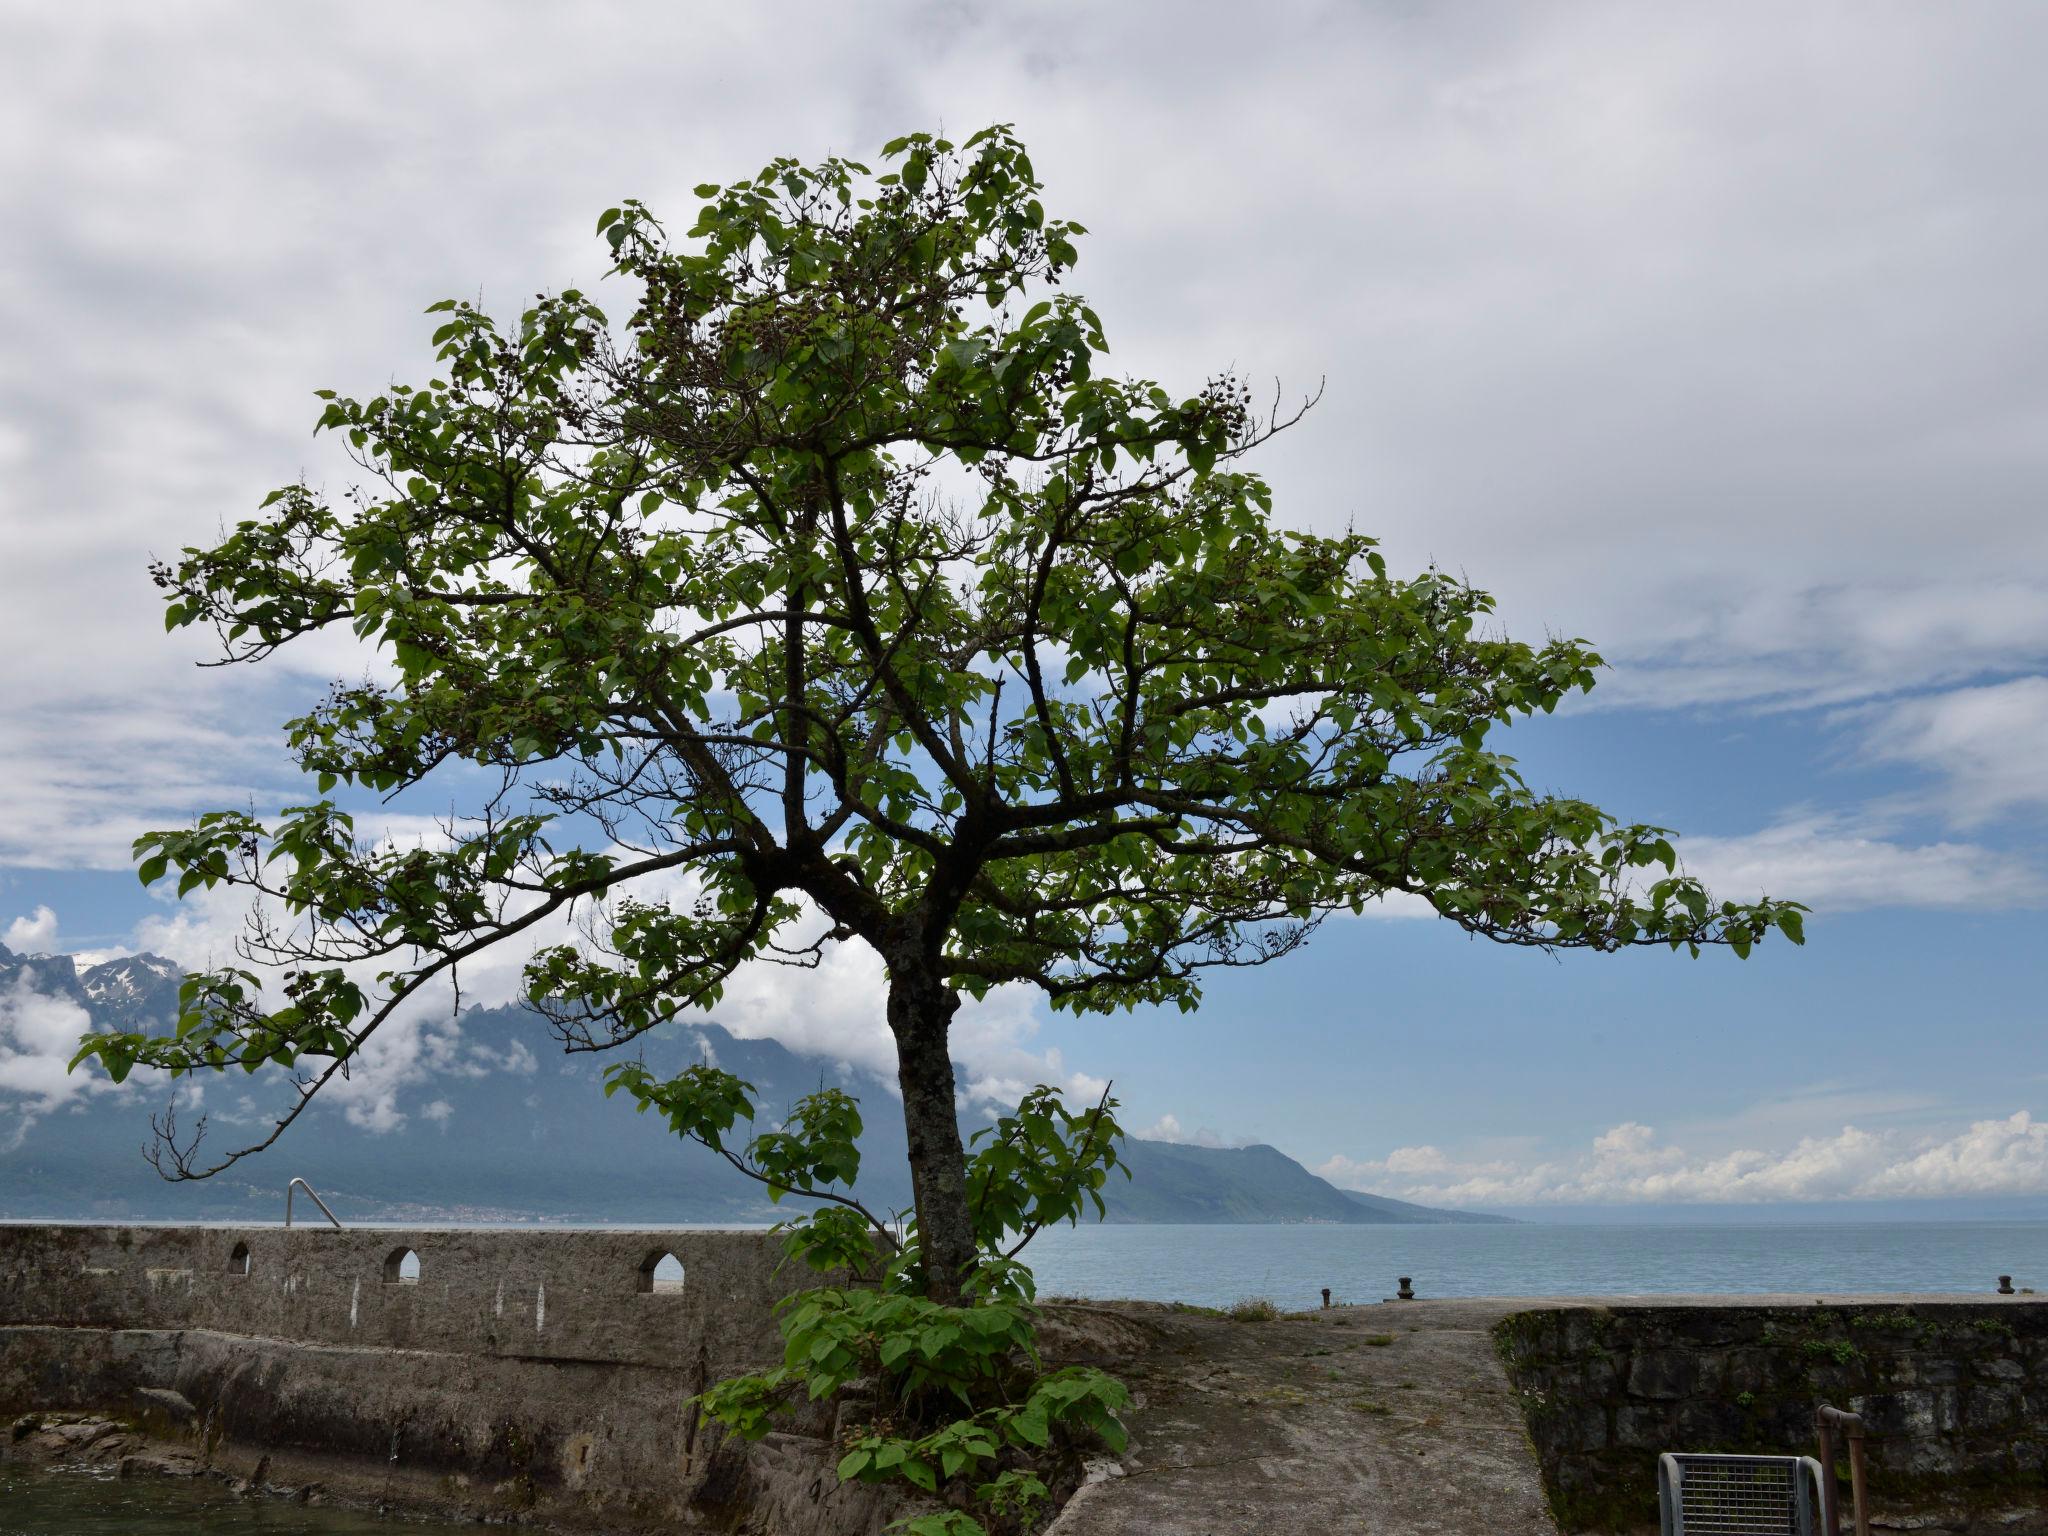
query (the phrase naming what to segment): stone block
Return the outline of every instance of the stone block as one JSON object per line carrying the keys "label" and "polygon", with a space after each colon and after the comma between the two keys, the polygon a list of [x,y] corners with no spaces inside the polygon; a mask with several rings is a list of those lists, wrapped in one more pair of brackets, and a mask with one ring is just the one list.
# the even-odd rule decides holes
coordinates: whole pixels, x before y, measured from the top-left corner
{"label": "stone block", "polygon": [[1935,1432],[1944,1435],[1952,1433],[1962,1426],[1963,1418],[1959,1389],[1952,1387],[1944,1387],[1932,1393],[1932,1408]]}
{"label": "stone block", "polygon": [[1628,1404],[1615,1410],[1610,1444],[1616,1447],[1633,1448],[1655,1446],[1659,1451],[1671,1449],[1680,1432],[1678,1410],[1673,1404]]}
{"label": "stone block", "polygon": [[1862,1414],[1869,1432],[1878,1437],[1933,1437],[1937,1432],[1934,1409],[1934,1394],[1924,1389],[1870,1394],[1851,1404],[1851,1409]]}
{"label": "stone block", "polygon": [[1677,1442],[1683,1446],[1724,1447],[1740,1444],[1747,1438],[1750,1416],[1743,1407],[1729,1400],[1694,1399],[1679,1403],[1675,1417]]}
{"label": "stone block", "polygon": [[1677,1347],[1638,1350],[1632,1358],[1627,1381],[1627,1391],[1631,1397],[1655,1400],[1675,1400],[1691,1396],[1699,1391],[1701,1383],[1701,1360],[1696,1353]]}
{"label": "stone block", "polygon": [[1960,1468],[1960,1455],[1945,1437],[1922,1438],[1917,1437],[1903,1440],[1887,1440],[1871,1446],[1871,1458],[1876,1467],[1911,1479],[1922,1480],[1951,1475]]}
{"label": "stone block", "polygon": [[133,1411],[138,1427],[153,1437],[170,1438],[185,1432],[197,1420],[197,1411],[192,1403],[180,1393],[168,1388],[146,1387],[137,1389],[133,1395]]}
{"label": "stone block", "polygon": [[1967,1389],[1961,1398],[1961,1408],[1971,1430],[1979,1433],[2008,1426],[2024,1417],[2025,1408],[2023,1394],[2016,1386],[1999,1383],[1983,1383]]}
{"label": "stone block", "polygon": [[1732,1348],[1720,1356],[1717,1386],[1721,1394],[1732,1397],[1746,1391],[1759,1396],[1770,1394],[1792,1385],[1803,1377],[1803,1373],[1788,1362],[1782,1349],[1770,1346],[1752,1344]]}

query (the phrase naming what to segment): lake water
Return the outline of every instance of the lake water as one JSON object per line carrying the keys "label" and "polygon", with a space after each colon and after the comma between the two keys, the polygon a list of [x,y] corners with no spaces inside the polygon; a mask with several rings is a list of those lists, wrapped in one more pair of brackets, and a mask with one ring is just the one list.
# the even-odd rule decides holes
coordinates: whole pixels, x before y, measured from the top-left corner
{"label": "lake water", "polygon": [[2048,1294],[2048,1221],[1927,1223],[1703,1225],[1190,1226],[1096,1225],[1042,1232],[1025,1251],[1044,1295],[1173,1300],[1220,1307],[1245,1296],[1267,1296],[1286,1309],[1319,1305],[1322,1286],[1339,1301],[1372,1302],[1393,1295],[1399,1275],[1413,1276],[1418,1294],[1438,1297],[1615,1294],[1934,1292],[1989,1293],[2002,1273]]}

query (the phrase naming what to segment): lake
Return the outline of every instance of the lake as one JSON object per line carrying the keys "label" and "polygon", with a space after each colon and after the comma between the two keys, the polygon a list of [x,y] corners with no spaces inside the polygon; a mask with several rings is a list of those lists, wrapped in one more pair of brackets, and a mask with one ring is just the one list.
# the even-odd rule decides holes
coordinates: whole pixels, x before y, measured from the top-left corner
{"label": "lake", "polygon": [[1322,1286],[1338,1301],[1373,1302],[1393,1295],[1399,1275],[1413,1276],[1419,1295],[1440,1297],[1616,1294],[1932,1292],[1989,1293],[2001,1273],[2048,1293],[2048,1221],[1930,1223],[1690,1225],[1553,1224],[1409,1226],[1267,1225],[1229,1226],[1095,1225],[1042,1232],[1025,1251],[1044,1295],[1173,1300],[1220,1307],[1245,1296],[1266,1296],[1287,1309],[1319,1305]]}

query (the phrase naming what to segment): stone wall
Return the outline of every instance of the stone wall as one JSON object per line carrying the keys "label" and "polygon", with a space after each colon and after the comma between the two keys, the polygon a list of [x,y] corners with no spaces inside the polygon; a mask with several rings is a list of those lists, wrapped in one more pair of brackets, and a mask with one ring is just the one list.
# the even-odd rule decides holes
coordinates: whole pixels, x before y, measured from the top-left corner
{"label": "stone wall", "polygon": [[[240,1475],[268,1456],[271,1477],[322,1483],[340,1493],[468,1514],[529,1514],[607,1528],[872,1530],[879,1520],[865,1489],[836,1489],[828,1423],[805,1424],[746,1449],[701,1426],[686,1399],[712,1381],[780,1359],[772,1302],[812,1277],[779,1268],[780,1243],[761,1232],[380,1230],[0,1225],[0,1412],[129,1409],[143,1389],[176,1391],[195,1409],[188,1435]],[[652,1262],[669,1253],[684,1266],[681,1288],[653,1285]],[[401,1255],[417,1256],[417,1279],[400,1279]]]}
{"label": "stone wall", "polygon": [[1494,1331],[1525,1414],[1560,1524],[1568,1531],[1623,1530],[1656,1523],[1655,1458],[1663,1451],[1814,1452],[1814,1405],[1823,1401],[1865,1417],[1874,1508],[1911,1528],[2048,1530],[2048,1303],[1923,1299],[1804,1305],[1729,1300],[1710,1303],[1540,1307],[1511,1314]]}

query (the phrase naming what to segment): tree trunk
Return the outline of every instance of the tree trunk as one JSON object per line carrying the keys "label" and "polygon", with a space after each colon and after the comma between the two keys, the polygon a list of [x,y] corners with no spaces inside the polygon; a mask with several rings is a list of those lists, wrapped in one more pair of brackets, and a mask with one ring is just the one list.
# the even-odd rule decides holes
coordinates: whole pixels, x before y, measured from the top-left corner
{"label": "tree trunk", "polygon": [[896,1040],[913,1190],[927,1294],[934,1301],[958,1305],[964,1281],[976,1259],[975,1237],[967,1199],[964,1150],[955,1103],[955,1081],[948,1045],[949,1023],[960,1002],[957,993],[919,968],[892,974],[888,1003],[888,1019]]}

